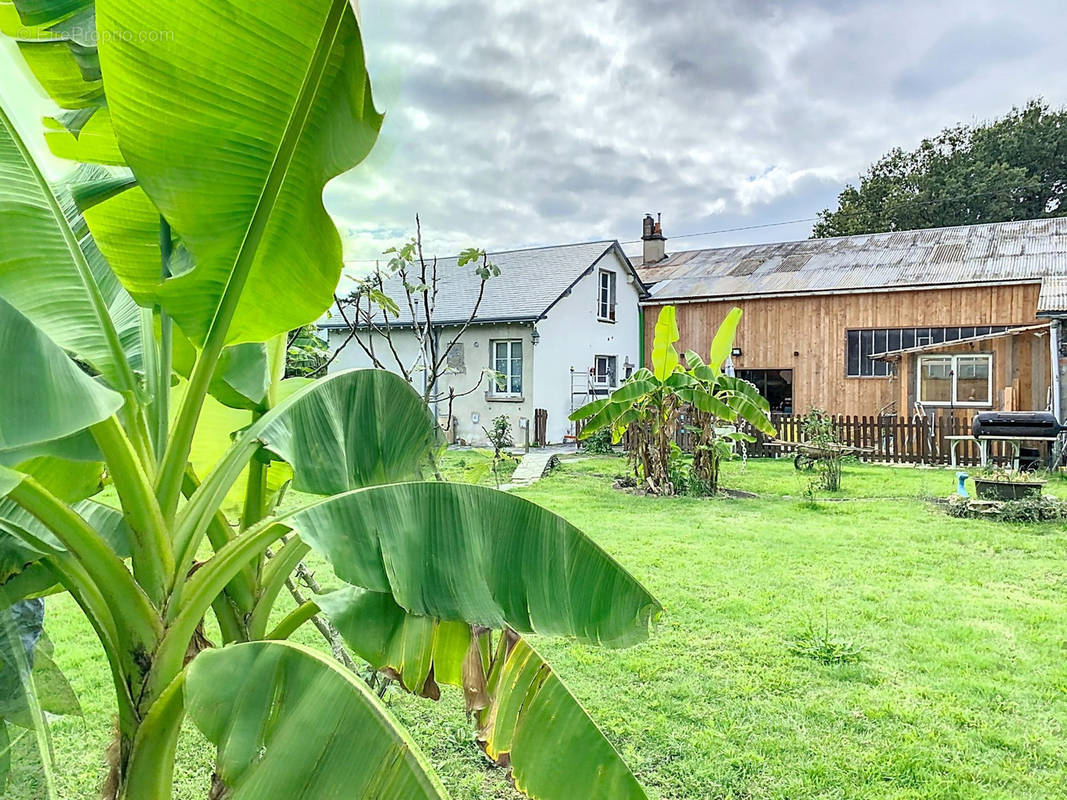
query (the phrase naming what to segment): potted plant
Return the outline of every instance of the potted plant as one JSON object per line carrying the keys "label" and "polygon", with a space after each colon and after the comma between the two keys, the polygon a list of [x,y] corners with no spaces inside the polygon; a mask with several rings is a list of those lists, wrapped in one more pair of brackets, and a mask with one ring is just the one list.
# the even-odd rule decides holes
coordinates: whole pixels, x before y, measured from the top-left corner
{"label": "potted plant", "polygon": [[979,476],[974,478],[976,494],[979,499],[1008,501],[1021,499],[1027,497],[1040,496],[1046,482],[1033,473],[1011,469],[992,469]]}

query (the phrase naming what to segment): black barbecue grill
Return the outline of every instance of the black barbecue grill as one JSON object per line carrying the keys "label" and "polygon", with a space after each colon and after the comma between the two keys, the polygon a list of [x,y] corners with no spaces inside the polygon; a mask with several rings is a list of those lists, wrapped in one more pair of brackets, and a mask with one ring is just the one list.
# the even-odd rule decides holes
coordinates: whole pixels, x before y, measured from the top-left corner
{"label": "black barbecue grill", "polygon": [[1061,426],[1053,413],[1046,412],[981,412],[975,415],[972,425],[972,432],[975,437],[987,437],[1050,438],[1058,436],[1067,426]]}

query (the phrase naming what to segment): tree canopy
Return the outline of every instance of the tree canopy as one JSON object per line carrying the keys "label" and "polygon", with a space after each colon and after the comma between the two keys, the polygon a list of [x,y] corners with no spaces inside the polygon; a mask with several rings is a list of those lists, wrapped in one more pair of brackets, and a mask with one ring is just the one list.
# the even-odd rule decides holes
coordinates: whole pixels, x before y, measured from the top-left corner
{"label": "tree canopy", "polygon": [[911,151],[894,148],[861,175],[858,187],[848,184],[839,195],[837,209],[823,209],[813,230],[813,238],[1062,216],[1067,214],[1067,207],[1061,202],[1067,189],[1067,109],[1053,110],[1042,100],[1034,100],[991,122],[946,128]]}

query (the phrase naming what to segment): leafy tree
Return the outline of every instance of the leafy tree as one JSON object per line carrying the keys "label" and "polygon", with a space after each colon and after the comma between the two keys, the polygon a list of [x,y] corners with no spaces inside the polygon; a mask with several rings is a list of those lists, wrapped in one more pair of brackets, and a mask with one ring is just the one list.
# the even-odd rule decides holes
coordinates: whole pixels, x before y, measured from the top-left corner
{"label": "leafy tree", "polygon": [[1041,100],[1033,100],[990,123],[951,126],[910,152],[896,147],[861,175],[859,186],[847,185],[839,195],[837,208],[822,211],[813,231],[814,238],[1062,216],[1067,212],[1062,202],[1067,191],[1067,110],[1054,110]]}
{"label": "leafy tree", "polygon": [[[0,461],[0,594],[7,603],[68,591],[93,627],[111,670],[118,728],[104,797],[143,800],[170,798],[176,745],[186,715],[218,750],[211,798],[363,796],[399,800],[446,796],[426,758],[358,676],[319,653],[285,641],[300,627],[324,614],[363,660],[421,696],[438,697],[441,683],[462,687],[486,754],[510,768],[517,787],[534,798],[646,797],[634,775],[523,635],[535,632],[619,648],[644,639],[660,606],[640,584],[571,524],[527,501],[482,487],[423,480],[441,447],[441,434],[422,397],[398,376],[377,369],[345,372],[317,381],[283,378],[287,333],[317,319],[330,303],[342,268],[340,239],[320,200],[326,181],[361,162],[375,143],[381,120],[373,105],[357,19],[349,0],[307,0],[301,3],[185,0],[15,0],[24,28],[51,56],[29,63],[52,97],[69,111],[46,124],[75,158],[121,166],[115,172],[80,166],[69,187],[50,187],[0,104]],[[276,599],[312,549],[332,565],[343,589],[307,599],[286,615]],[[68,37],[72,14],[107,33],[91,46]],[[202,636],[205,614],[216,618],[224,646],[214,647]],[[93,500],[105,484],[114,486],[119,508]],[[279,503],[289,485],[305,494],[284,508]]]}
{"label": "leafy tree", "polygon": [[[680,484],[697,483],[706,493],[718,491],[719,467],[735,442],[755,440],[743,431],[723,429],[742,421],[767,434],[774,434],[767,402],[751,383],[726,374],[722,369],[731,351],[742,310],[733,308],[714,336],[707,364],[696,352],[687,351],[684,365],[674,345],[679,341],[675,306],[663,306],[657,320],[652,355],[653,370],[639,369],[607,398],[596,400],[574,411],[570,418],[575,421],[586,420],[579,438],[586,439],[603,430],[610,430],[616,444],[626,436],[626,447],[637,477],[654,493],[675,494],[689,488]],[[678,471],[679,452],[675,436],[684,426],[697,435],[691,475]]]}

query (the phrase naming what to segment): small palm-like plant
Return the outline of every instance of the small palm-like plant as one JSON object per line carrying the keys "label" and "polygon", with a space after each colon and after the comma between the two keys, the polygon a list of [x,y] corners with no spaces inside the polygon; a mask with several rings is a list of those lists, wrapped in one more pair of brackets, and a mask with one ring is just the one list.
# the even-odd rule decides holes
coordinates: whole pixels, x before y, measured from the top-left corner
{"label": "small palm-like plant", "polygon": [[684,364],[675,347],[679,337],[674,306],[663,306],[657,319],[652,354],[652,369],[639,369],[609,397],[591,402],[576,410],[569,418],[584,422],[581,438],[587,438],[602,430],[610,430],[616,444],[627,435],[627,448],[639,476],[653,492],[672,494],[680,489],[673,478],[671,466],[676,434],[683,425],[696,434],[692,476],[713,493],[718,489],[719,465],[734,443],[754,440],[749,434],[728,427],[744,421],[765,434],[775,433],[769,415],[769,405],[753,384],[725,373],[723,367],[729,357],[742,311],[734,307],[714,335],[707,364],[695,351],[687,351]]}
{"label": "small palm-like plant", "polygon": [[[48,141],[57,154],[111,167],[81,167],[64,188],[48,185],[6,111],[0,110],[0,576],[5,603],[68,591],[91,623],[110,666],[119,726],[106,795],[139,800],[170,798],[176,741],[187,715],[218,749],[212,798],[439,798],[446,792],[413,742],[359,677],[314,651],[285,641],[309,619],[325,613],[357,654],[416,694],[436,698],[442,683],[462,687],[487,755],[511,768],[517,788],[536,798],[642,798],[645,794],[619,755],[522,635],[536,632],[619,648],[642,640],[660,607],[644,588],[573,525],[527,501],[485,488],[422,480],[441,446],[440,430],[422,399],[403,379],[382,371],[353,371],[318,380],[284,379],[286,333],[316,319],[330,304],[342,266],[340,239],[320,200],[326,182],[366,157],[382,123],[372,101],[357,19],[349,0],[258,2],[251,0],[15,0],[22,49],[33,72],[65,112],[47,121]],[[280,614],[275,603],[292,572],[311,549],[329,562],[345,587]],[[215,616],[225,646],[205,650],[199,630],[206,614]],[[114,486],[118,508],[92,499],[106,485]],[[278,507],[287,486],[304,493],[301,503]],[[0,2],[0,29],[11,31],[11,4]],[[99,37],[84,42],[76,32],[95,23]]]}

